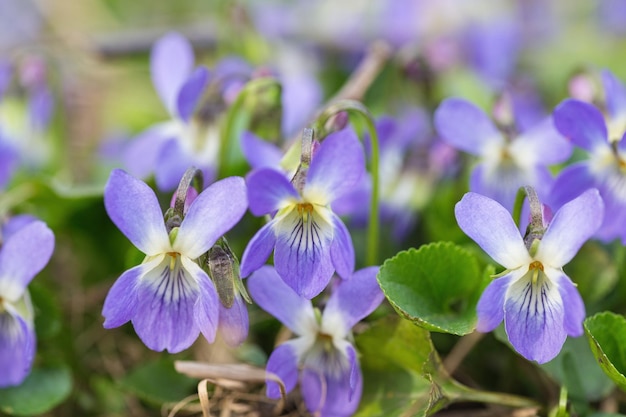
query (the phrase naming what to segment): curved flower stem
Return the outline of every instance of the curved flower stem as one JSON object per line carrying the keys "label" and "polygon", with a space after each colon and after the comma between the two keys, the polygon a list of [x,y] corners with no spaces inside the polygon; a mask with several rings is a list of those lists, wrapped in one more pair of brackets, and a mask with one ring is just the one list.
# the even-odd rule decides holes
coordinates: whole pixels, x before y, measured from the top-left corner
{"label": "curved flower stem", "polygon": [[227,162],[230,158],[231,150],[231,141],[242,109],[249,95],[258,93],[269,88],[282,88],[278,80],[270,77],[264,77],[249,81],[241,90],[232,104],[227,111],[223,128],[220,135],[218,178],[224,177],[224,167],[228,165]]}
{"label": "curved flower stem", "polygon": [[528,201],[530,206],[531,222],[530,224],[533,229],[538,229],[543,228],[543,212],[541,203],[536,192],[532,186],[522,186],[518,191],[514,205],[513,214],[513,218],[517,226],[519,227],[521,220],[521,214],[525,197]]}
{"label": "curved flower stem", "polygon": [[546,224],[544,221],[544,214],[543,207],[534,188],[530,186],[524,186],[519,189],[516,197],[513,214],[513,218],[519,228],[521,221],[521,214],[523,205],[524,197],[528,200],[530,211],[530,221],[524,236],[524,241],[526,246],[531,252],[536,249],[536,244],[544,235],[546,228]]}
{"label": "curved flower stem", "polygon": [[347,100],[340,100],[328,106],[320,115],[313,124],[313,129],[318,137],[322,138],[326,136],[326,122],[334,116],[342,112],[360,115],[364,120],[371,139],[371,164],[370,169],[372,176],[372,192],[370,204],[370,211],[367,235],[368,237],[366,259],[366,265],[377,265],[379,233],[379,207],[378,203],[379,199],[379,143],[373,117],[364,105],[358,101],[345,99]]}
{"label": "curved flower stem", "polygon": [[479,341],[483,338],[485,334],[476,331],[463,336],[454,346],[450,352],[443,361],[443,365],[446,371],[451,375],[452,375],[467,355]]}
{"label": "curved flower stem", "polygon": [[203,176],[201,171],[193,166],[187,169],[179,183],[176,193],[174,208],[175,213],[183,217],[185,202],[186,202],[189,189],[195,178],[195,187],[198,194],[202,192],[203,188]]}
{"label": "curved flower stem", "polygon": [[519,408],[534,408],[539,409],[542,407],[538,403],[531,399],[511,394],[478,390],[467,387],[452,381],[455,387],[454,394],[450,394],[450,398],[454,401],[468,401],[501,405]]}
{"label": "curved flower stem", "polygon": [[195,187],[198,193],[201,193],[203,189],[203,176],[201,171],[194,167],[189,167],[184,174],[180,181],[175,194],[174,201],[174,205],[167,210],[164,216],[166,227],[168,233],[175,228],[180,226],[184,218],[185,212],[185,204],[187,200],[189,188],[195,180]]}
{"label": "curved flower stem", "polygon": [[311,162],[312,154],[312,149],[314,134],[314,130],[310,128],[305,128],[302,134],[300,163],[291,181],[300,194],[302,194],[306,179],[306,175]]}

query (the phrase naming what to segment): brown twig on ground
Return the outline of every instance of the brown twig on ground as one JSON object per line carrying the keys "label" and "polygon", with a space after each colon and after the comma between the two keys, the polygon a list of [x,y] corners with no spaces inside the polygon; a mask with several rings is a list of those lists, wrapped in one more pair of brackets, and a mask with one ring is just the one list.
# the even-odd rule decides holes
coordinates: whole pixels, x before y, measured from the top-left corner
{"label": "brown twig on ground", "polygon": [[178,372],[194,378],[203,378],[198,387],[198,395],[200,399],[204,415],[206,417],[210,417],[210,411],[209,396],[206,382],[210,382],[216,386],[216,394],[218,388],[234,389],[245,393],[247,388],[246,384],[253,383],[264,383],[268,380],[275,382],[279,385],[281,397],[280,401],[275,404],[274,414],[279,415],[284,405],[286,394],[286,390],[283,381],[276,375],[260,368],[245,364],[215,364],[187,361],[175,361],[175,368]]}
{"label": "brown twig on ground", "polygon": [[[349,77],[340,90],[320,107],[310,121],[312,123],[332,104],[341,100],[361,100],[384,66],[386,62],[390,59],[392,52],[392,48],[385,42],[381,40],[372,43],[363,59]],[[288,146],[300,140],[300,131],[297,135],[287,142]]]}
{"label": "brown twig on ground", "polygon": [[392,51],[390,45],[380,40],[373,43],[369,48],[367,54],[339,91],[329,100],[327,104],[344,99],[361,100],[370,86],[376,78],[390,57]]}
{"label": "brown twig on ground", "polygon": [[614,391],[601,401],[599,407],[599,411],[606,413],[617,413],[619,409],[619,402],[616,396],[616,391]]}

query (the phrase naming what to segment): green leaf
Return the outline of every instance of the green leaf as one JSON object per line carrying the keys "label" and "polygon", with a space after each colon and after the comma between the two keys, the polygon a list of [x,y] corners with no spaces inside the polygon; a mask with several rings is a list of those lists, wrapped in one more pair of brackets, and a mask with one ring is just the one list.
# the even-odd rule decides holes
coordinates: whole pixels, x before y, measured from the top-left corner
{"label": "green leaf", "polygon": [[175,371],[172,360],[157,360],[138,367],[120,381],[121,386],[139,397],[151,403],[159,405],[168,402],[176,402],[191,394],[197,383],[198,382]]}
{"label": "green leaf", "polygon": [[384,293],[399,314],[429,330],[460,335],[468,334],[474,330],[476,322],[476,305],[481,294],[490,281],[490,275],[494,273],[492,268],[481,271],[477,260],[470,252],[450,242],[438,242],[422,246],[418,250],[412,249],[398,253],[395,257],[387,260],[379,270],[378,280]]}
{"label": "green leaf", "polygon": [[601,368],[621,390],[626,391],[626,379],[625,375],[626,369],[626,346],[623,342],[626,338],[626,320],[623,316],[609,312],[603,312],[588,318],[584,321],[584,328],[593,353]]}
{"label": "green leaf", "polygon": [[[591,401],[599,401],[608,395],[615,385],[612,382],[598,366],[586,340],[582,337],[574,338],[568,337],[559,355],[551,361],[539,366],[549,374],[561,385],[566,387],[570,398],[574,403],[579,402],[585,404]],[[576,404],[578,409],[581,404]]]}
{"label": "green leaf", "polygon": [[499,404],[515,407],[534,407],[538,405],[530,400],[512,395],[475,390],[462,385],[450,377],[444,368],[430,338],[430,333],[421,327],[395,316],[390,316],[376,322],[366,331],[356,337],[356,345],[361,354],[364,379],[363,394],[357,417],[382,416],[386,417],[403,416],[429,416],[453,402],[473,401]]}
{"label": "green leaf", "polygon": [[428,331],[405,320],[401,320],[397,317],[387,317],[378,321],[365,332],[357,336],[356,343],[362,358],[362,365],[364,377],[364,390],[360,407],[356,415],[360,417],[371,416],[430,415],[444,407],[450,402],[443,392],[440,384],[449,379],[432,344]]}
{"label": "green leaf", "polygon": [[57,368],[48,368],[34,369],[31,373],[21,385],[14,387],[0,389],[0,411],[7,414],[21,416],[39,415],[48,411],[55,407],[65,400],[70,394],[72,387],[72,378],[69,369],[62,367]]}
{"label": "green leaf", "polygon": [[29,286],[29,290],[33,303],[35,311],[35,327],[37,335],[37,339],[40,341],[46,340],[57,335],[60,331],[62,326],[61,311],[58,305],[55,295],[46,288],[40,283],[36,281]]}

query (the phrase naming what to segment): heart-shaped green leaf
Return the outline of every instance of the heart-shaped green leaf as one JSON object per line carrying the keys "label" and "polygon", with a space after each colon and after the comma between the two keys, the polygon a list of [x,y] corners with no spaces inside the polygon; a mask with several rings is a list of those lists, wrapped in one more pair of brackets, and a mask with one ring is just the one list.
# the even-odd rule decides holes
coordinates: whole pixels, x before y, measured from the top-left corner
{"label": "heart-shaped green leaf", "polygon": [[609,312],[603,312],[588,318],[584,321],[585,332],[590,343],[591,349],[599,364],[603,370],[619,388],[626,391],[626,345],[623,343],[626,338],[626,318],[620,315]]}
{"label": "heart-shaped green leaf", "polygon": [[444,370],[434,348],[428,331],[396,316],[381,319],[365,332],[356,338],[356,344],[361,354],[364,377],[364,392],[357,416],[361,417],[372,416],[388,416],[413,415],[426,416],[434,413],[451,402],[443,391],[442,384],[446,384],[450,379]]}
{"label": "heart-shaped green leaf", "polygon": [[384,263],[378,274],[378,280],[383,291],[396,310],[403,316],[429,330],[460,335],[468,334],[474,330],[476,322],[476,305],[481,294],[490,281],[490,276],[493,272],[493,267],[481,272],[477,259],[468,251],[450,242],[438,242],[401,252]]}

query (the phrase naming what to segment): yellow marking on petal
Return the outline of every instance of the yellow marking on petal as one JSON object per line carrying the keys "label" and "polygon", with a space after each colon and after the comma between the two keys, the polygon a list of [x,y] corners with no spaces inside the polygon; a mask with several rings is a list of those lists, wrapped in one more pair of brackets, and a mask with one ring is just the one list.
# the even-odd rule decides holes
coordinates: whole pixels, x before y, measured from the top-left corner
{"label": "yellow marking on petal", "polygon": [[537,283],[539,275],[539,273],[544,271],[544,268],[542,263],[538,261],[533,261],[529,266],[529,271],[533,270],[532,271],[532,281],[533,285]]}
{"label": "yellow marking on petal", "polygon": [[169,266],[170,270],[174,270],[175,267],[177,262],[177,257],[180,255],[176,252],[169,252],[166,254],[170,256],[170,262]]}
{"label": "yellow marking on petal", "polygon": [[316,342],[321,349],[328,354],[332,354],[336,351],[334,344],[332,335],[322,332],[317,332]]}
{"label": "yellow marking on petal", "polygon": [[309,216],[313,213],[314,209],[313,205],[310,203],[301,203],[297,205],[297,211],[304,221],[308,221],[308,216]]}

